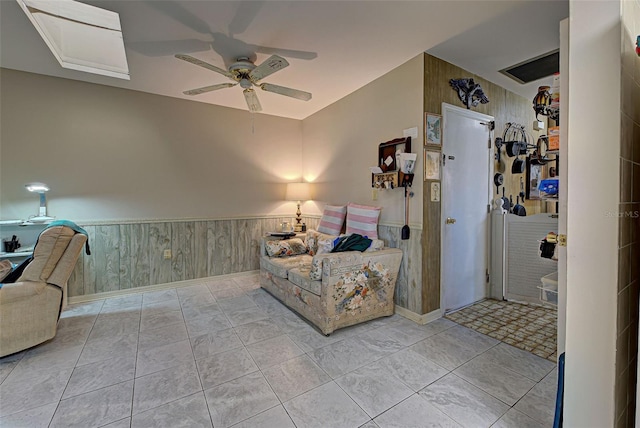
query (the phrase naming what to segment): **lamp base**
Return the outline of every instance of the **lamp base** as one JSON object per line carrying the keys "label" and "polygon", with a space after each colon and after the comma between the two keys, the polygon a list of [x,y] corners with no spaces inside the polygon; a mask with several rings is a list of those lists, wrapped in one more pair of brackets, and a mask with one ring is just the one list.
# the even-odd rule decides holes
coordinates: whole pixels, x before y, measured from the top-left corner
{"label": "lamp base", "polygon": [[297,232],[301,232],[302,230],[302,220],[300,206],[300,201],[298,201],[297,204],[296,219],[296,223],[294,226],[294,231]]}

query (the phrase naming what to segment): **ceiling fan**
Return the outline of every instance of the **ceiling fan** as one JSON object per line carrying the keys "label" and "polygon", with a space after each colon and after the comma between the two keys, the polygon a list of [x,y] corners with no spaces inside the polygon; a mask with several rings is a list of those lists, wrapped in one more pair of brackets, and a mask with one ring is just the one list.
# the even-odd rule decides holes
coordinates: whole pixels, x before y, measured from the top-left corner
{"label": "ceiling fan", "polygon": [[212,85],[190,90],[182,92],[186,95],[197,95],[212,91],[235,86],[239,84],[244,90],[244,94],[248,107],[251,112],[260,112],[262,108],[253,87],[254,86],[258,87],[265,91],[287,96],[301,100],[307,101],[311,99],[312,94],[310,93],[269,83],[258,83],[264,78],[290,65],[285,59],[277,55],[273,55],[257,66],[247,57],[239,57],[236,62],[230,65],[228,71],[198,59],[189,55],[181,54],[176,54],[175,57],[182,60],[221,74],[236,82],[234,83],[224,83]]}

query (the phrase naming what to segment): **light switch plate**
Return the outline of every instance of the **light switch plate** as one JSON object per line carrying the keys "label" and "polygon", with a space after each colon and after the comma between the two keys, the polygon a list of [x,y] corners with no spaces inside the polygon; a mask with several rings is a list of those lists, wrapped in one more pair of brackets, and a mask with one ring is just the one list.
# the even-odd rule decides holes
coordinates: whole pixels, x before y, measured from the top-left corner
{"label": "light switch plate", "polygon": [[412,128],[404,129],[403,132],[403,137],[411,137],[413,141],[414,140],[418,138],[418,127],[414,127]]}
{"label": "light switch plate", "polygon": [[439,202],[440,200],[440,183],[438,182],[433,182],[431,183],[430,200],[432,202]]}

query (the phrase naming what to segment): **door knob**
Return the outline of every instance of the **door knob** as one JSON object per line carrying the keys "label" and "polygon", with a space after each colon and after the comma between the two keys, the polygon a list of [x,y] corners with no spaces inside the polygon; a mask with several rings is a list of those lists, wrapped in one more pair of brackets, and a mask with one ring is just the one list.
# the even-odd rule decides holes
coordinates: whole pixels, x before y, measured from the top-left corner
{"label": "door knob", "polygon": [[446,224],[452,224],[456,223],[456,219],[448,217],[446,220]]}

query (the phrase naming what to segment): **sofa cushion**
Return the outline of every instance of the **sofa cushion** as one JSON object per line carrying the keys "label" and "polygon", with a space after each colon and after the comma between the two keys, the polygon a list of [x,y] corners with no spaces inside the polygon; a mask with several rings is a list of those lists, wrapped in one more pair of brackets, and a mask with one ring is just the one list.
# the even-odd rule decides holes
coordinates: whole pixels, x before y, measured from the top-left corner
{"label": "sofa cushion", "polygon": [[321,287],[322,283],[318,280],[312,280],[309,275],[311,268],[308,264],[304,266],[290,269],[288,273],[288,280],[299,287],[311,293],[315,294],[319,296],[321,293]]}
{"label": "sofa cushion", "polygon": [[297,238],[285,240],[267,240],[265,243],[265,248],[268,256],[273,257],[282,257],[303,254],[307,252],[307,248],[301,239]]}
{"label": "sofa cushion", "polygon": [[326,205],[324,208],[322,217],[318,226],[318,230],[319,232],[331,235],[337,235],[341,232],[347,210],[347,206],[340,206]]}
{"label": "sofa cushion", "polygon": [[272,257],[272,258],[265,256],[261,257],[260,262],[260,267],[265,270],[276,276],[284,279],[288,279],[288,272],[290,269],[304,266],[310,266],[312,259],[312,257],[306,254],[287,257]]}
{"label": "sofa cushion", "polygon": [[377,207],[361,205],[350,203],[347,208],[346,227],[346,233],[351,234],[356,233],[367,237],[371,239],[378,239],[377,228],[378,220],[381,208]]}

